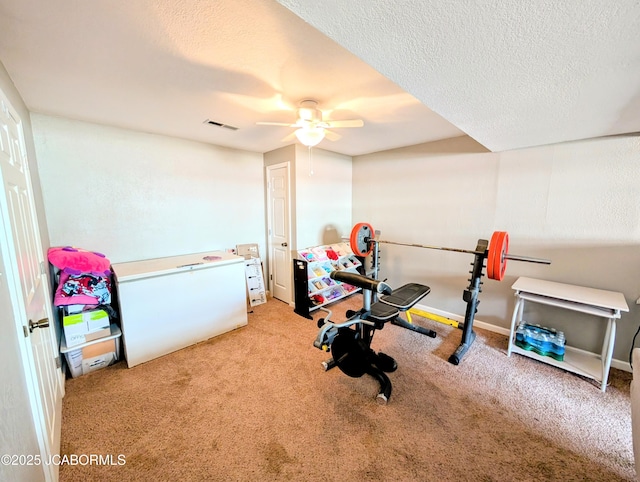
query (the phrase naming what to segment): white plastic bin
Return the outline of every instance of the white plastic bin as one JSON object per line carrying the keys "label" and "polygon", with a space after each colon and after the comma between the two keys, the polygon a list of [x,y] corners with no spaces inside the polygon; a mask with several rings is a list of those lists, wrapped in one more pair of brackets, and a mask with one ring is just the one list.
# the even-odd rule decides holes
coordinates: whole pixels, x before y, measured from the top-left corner
{"label": "white plastic bin", "polygon": [[60,353],[65,355],[66,361],[73,379],[80,376],[105,367],[115,363],[120,357],[120,342],[121,330],[116,324],[110,324],[110,330],[111,334],[108,336],[70,347],[68,348],[64,334],[61,341]]}

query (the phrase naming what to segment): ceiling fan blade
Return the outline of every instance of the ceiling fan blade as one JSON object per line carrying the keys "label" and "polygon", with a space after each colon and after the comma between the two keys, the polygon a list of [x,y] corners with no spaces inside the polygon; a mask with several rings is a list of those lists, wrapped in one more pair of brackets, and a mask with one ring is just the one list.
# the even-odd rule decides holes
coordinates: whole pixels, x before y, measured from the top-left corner
{"label": "ceiling fan blade", "polygon": [[335,141],[341,138],[342,136],[332,131],[330,131],[325,129],[325,138],[331,141]]}
{"label": "ceiling fan blade", "polygon": [[354,119],[352,120],[341,120],[329,121],[325,121],[328,127],[335,128],[357,127],[361,127],[365,124],[362,120],[358,119]]}
{"label": "ceiling fan blade", "polygon": [[296,140],[296,135],[294,130],[293,132],[286,136],[280,141],[283,142],[289,142],[295,140]]}
{"label": "ceiling fan blade", "polygon": [[298,127],[296,126],[298,125],[289,123],[273,122],[256,122],[256,125],[264,125],[279,126],[294,127]]}

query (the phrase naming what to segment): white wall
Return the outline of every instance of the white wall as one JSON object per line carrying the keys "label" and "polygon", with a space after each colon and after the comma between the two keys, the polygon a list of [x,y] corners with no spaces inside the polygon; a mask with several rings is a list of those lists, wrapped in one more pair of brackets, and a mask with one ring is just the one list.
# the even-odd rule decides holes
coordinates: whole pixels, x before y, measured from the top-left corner
{"label": "white wall", "polygon": [[261,252],[265,252],[265,228],[262,154],[82,122],[63,118],[32,114],[35,143],[40,165],[41,183],[52,246],[72,245],[104,253],[113,263],[222,249],[233,248],[238,244],[259,243]]}
{"label": "white wall", "polygon": [[[497,153],[489,152],[470,138],[465,137],[356,157],[353,166],[354,222],[368,222],[381,231],[381,238],[401,242],[474,249],[478,238],[490,239],[493,230],[509,231],[511,253],[552,259],[550,267],[509,261],[506,276],[502,282],[485,279],[476,318],[508,329],[514,304],[512,284],[521,275],[623,292],[631,310],[619,322],[614,358],[627,361],[632,338],[640,322],[640,311],[634,303],[640,295],[640,138],[636,136],[615,137]],[[388,245],[383,245],[382,276],[395,286],[408,282],[421,282],[433,288],[423,304],[464,316],[465,306],[461,295],[468,282],[468,272],[474,255]],[[565,331],[568,344],[599,353],[605,324],[601,319],[530,305],[529,320],[557,327]]]}
{"label": "white wall", "polygon": [[352,225],[352,160],[350,156],[335,153],[318,148],[309,149],[300,145],[296,145],[295,189],[296,193],[296,249],[338,242],[342,236],[349,236]]}
{"label": "white wall", "polygon": [[290,191],[292,219],[292,238],[291,242],[292,250],[298,250],[308,247],[339,242],[342,236],[349,236],[352,225],[352,157],[315,147],[310,150],[299,144],[293,144],[264,154],[265,166],[286,162],[290,163],[292,183]]}

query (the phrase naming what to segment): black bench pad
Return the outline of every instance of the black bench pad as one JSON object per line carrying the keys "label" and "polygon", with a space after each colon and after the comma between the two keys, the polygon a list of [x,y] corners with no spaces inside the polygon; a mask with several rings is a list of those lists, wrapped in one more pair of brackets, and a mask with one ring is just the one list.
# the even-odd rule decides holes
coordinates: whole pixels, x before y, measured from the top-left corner
{"label": "black bench pad", "polygon": [[409,283],[395,290],[389,295],[384,295],[379,298],[381,302],[396,308],[401,311],[406,311],[428,294],[430,291],[430,287],[428,286],[415,283]]}
{"label": "black bench pad", "polygon": [[399,310],[396,308],[380,302],[376,302],[371,305],[371,312],[368,318],[372,318],[379,321],[387,321],[394,318],[399,315]]}

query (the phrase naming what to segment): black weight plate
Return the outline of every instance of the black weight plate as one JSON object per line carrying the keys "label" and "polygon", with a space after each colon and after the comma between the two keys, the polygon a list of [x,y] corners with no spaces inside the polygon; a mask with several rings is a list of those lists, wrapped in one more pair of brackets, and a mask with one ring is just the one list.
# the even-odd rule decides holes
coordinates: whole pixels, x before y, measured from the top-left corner
{"label": "black weight plate", "polygon": [[366,373],[368,365],[366,357],[367,357],[368,349],[362,341],[358,332],[352,329],[344,328],[336,335],[331,346],[331,350],[334,361],[341,371],[347,375],[354,378],[360,377]]}

